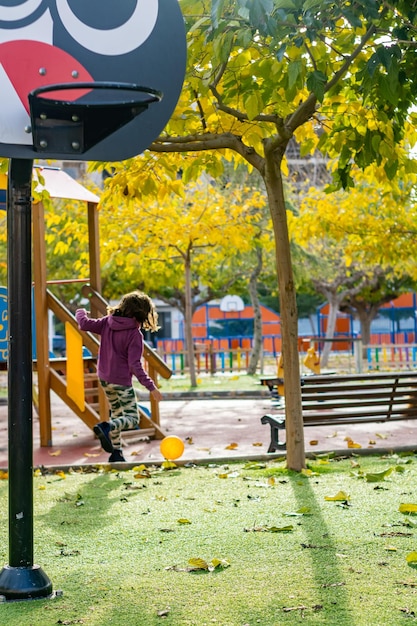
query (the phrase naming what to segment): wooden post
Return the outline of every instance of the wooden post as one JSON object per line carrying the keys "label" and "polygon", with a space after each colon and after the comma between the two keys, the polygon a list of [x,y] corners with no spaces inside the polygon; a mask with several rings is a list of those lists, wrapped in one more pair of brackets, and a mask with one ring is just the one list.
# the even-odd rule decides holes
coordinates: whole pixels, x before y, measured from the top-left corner
{"label": "wooden post", "polygon": [[[88,218],[89,259],[90,273],[90,285],[97,293],[101,294],[101,280],[100,249],[99,226],[97,203],[87,202]],[[109,408],[107,399],[103,389],[100,384],[98,388],[99,406],[99,412],[101,421],[108,421],[109,417]],[[91,301],[91,313],[93,317],[97,317],[100,313],[99,309],[94,305],[94,301]]]}
{"label": "wooden post", "polygon": [[34,298],[34,308],[36,328],[37,371],[38,383],[38,406],[40,426],[40,436],[41,446],[46,447],[52,445],[52,437],[50,389],[49,351],[48,328],[48,311],[46,285],[46,258],[45,235],[44,205],[40,202],[32,205],[33,223],[33,248]]}

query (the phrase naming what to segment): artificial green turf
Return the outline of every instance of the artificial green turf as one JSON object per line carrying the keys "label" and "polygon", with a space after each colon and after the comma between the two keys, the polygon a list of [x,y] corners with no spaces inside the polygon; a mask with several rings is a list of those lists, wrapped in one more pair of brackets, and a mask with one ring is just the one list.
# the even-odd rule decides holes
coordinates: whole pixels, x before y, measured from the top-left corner
{"label": "artificial green turf", "polygon": [[[168,471],[155,467],[146,478],[146,470],[110,471],[97,467],[94,472],[44,475],[34,477],[35,521],[35,560],[51,579],[55,590],[63,590],[62,598],[0,603],[0,623],[15,626],[51,626],[57,624],[83,624],[87,626],[210,626],[254,626],[309,625],[366,626],[406,625],[417,621],[417,570],[407,563],[407,555],[416,550],[417,516],[399,513],[400,503],[417,503],[417,456],[392,456],[384,458],[365,457],[341,460],[320,459],[310,463],[307,475],[285,471],[283,462],[252,463],[247,465],[180,467]],[[8,551],[7,480],[0,481],[0,557],[6,564]],[[191,558],[222,562],[214,571],[189,571]],[[350,499],[327,501],[341,491]],[[385,477],[369,475],[390,468],[393,472]]]}

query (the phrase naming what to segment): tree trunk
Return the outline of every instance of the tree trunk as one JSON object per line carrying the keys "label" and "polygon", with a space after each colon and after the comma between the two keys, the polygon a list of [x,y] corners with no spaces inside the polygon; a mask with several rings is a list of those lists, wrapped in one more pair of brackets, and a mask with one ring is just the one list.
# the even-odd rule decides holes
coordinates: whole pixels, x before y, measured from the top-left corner
{"label": "tree trunk", "polygon": [[287,468],[300,472],[305,466],[305,453],[301,395],[300,372],[298,348],[298,322],[295,286],[293,277],[286,211],[286,207],[280,166],[286,147],[280,147],[280,154],[277,150],[271,151],[265,144],[265,172],[264,177],[273,225],[276,248],[276,258],[280,304],[282,348],[285,383],[285,399],[287,455]]}
{"label": "tree trunk", "polygon": [[262,317],[259,299],[258,295],[257,282],[260,273],[262,269],[262,249],[256,246],[257,263],[250,277],[249,284],[249,291],[252,305],[254,312],[254,324],[253,345],[249,365],[247,371],[248,375],[255,375],[259,361],[263,345],[262,338]]}
{"label": "tree trunk", "polygon": [[[326,334],[326,339],[334,338],[335,329],[336,329],[337,314],[339,310],[339,306],[342,299],[335,294],[329,294],[328,300],[329,302],[329,312],[327,321]],[[327,367],[332,346],[332,341],[326,341],[320,359],[320,363],[321,367]]]}
{"label": "tree trunk", "polygon": [[191,264],[190,257],[188,254],[185,260],[185,314],[184,318],[186,346],[189,367],[190,377],[190,383],[191,387],[197,387],[197,382],[195,362],[194,345],[192,333],[192,300],[191,277]]}

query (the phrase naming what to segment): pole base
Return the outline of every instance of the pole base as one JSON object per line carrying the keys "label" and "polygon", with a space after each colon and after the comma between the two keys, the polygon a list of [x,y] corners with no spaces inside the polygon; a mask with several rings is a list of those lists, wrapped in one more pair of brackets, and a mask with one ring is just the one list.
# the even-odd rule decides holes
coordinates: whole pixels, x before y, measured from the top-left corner
{"label": "pole base", "polygon": [[46,598],[52,594],[52,584],[48,577],[38,565],[26,567],[12,567],[6,564],[0,572],[0,596],[2,596],[7,600],[24,600]]}

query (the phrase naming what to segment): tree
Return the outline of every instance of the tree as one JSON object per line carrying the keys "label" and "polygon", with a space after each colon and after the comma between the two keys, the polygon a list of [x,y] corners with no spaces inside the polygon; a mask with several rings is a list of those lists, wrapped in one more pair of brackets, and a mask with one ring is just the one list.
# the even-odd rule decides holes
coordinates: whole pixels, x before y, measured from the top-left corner
{"label": "tree", "polygon": [[186,186],[184,195],[167,195],[158,201],[143,201],[140,212],[136,210],[133,218],[130,208],[117,210],[109,205],[102,208],[101,227],[103,274],[105,278],[109,270],[116,276],[124,273],[130,283],[138,284],[179,309],[184,314],[185,336],[191,386],[197,386],[192,329],[192,315],[196,308],[220,294],[225,295],[230,287],[243,281],[248,274],[244,257],[250,252],[254,235],[260,237],[257,224],[262,218],[266,201],[263,193],[249,188],[239,189],[227,188],[220,191],[213,181],[201,179],[198,184]]}
{"label": "tree", "polygon": [[[303,154],[313,153],[318,148],[337,158],[334,174],[334,189],[351,185],[350,171],[353,162],[365,167],[376,160],[384,169],[386,176],[392,179],[407,156],[401,143],[405,129],[415,115],[408,112],[416,94],[415,13],[406,1],[394,0],[389,6],[384,2],[335,2],[331,0],[212,0],[210,14],[203,0],[182,0],[188,39],[188,72],[178,107],[163,135],[156,140],[144,156],[115,166],[115,177],[109,182],[108,194],[114,198],[123,193],[136,198],[148,193],[159,194],[161,186],[176,185],[179,160],[185,183],[205,169],[216,176],[222,168],[221,158],[244,161],[262,177],[267,193],[274,231],[281,317],[285,380],[288,467],[300,471],[305,465],[305,460],[298,349],[296,296],[289,243],[283,177],[286,172],[285,153],[293,136],[302,147]],[[174,153],[183,153],[182,159],[174,159]]]}
{"label": "tree", "polygon": [[[356,182],[354,189],[328,194],[319,189],[311,189],[301,203],[298,214],[290,217],[290,229],[294,240],[304,250],[304,265],[309,268],[310,277],[317,291],[326,297],[330,305],[325,338],[331,339],[334,335],[338,310],[352,313],[360,320],[363,344],[369,344],[371,322],[376,316],[380,306],[411,286],[411,276],[417,276],[413,251],[416,232],[417,206],[414,198],[415,174],[402,172],[398,188],[386,187],[379,182],[378,168],[367,167],[366,175],[357,171],[352,172]],[[322,365],[326,367],[331,346],[330,341],[325,344],[321,358]]]}

